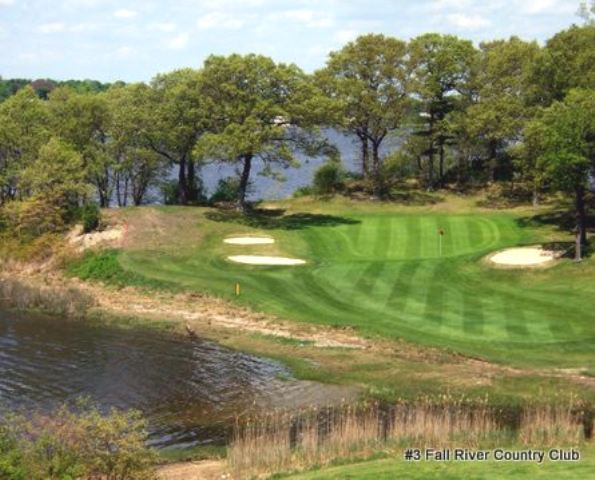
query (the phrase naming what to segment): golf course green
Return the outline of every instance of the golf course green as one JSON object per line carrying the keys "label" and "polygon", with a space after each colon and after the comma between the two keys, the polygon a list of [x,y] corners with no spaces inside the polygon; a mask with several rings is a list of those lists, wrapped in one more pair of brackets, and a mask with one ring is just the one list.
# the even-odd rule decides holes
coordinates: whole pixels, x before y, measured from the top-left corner
{"label": "golf course green", "polygon": [[[484,261],[486,255],[501,248],[538,243],[552,238],[552,231],[531,226],[512,213],[461,213],[410,211],[355,210],[351,212],[265,214],[249,222],[208,209],[196,209],[196,213],[181,231],[171,231],[166,234],[184,238],[183,247],[158,246],[126,249],[118,257],[123,268],[149,278],[212,293],[287,319],[336,326],[352,326],[363,335],[401,338],[422,344],[443,347],[469,355],[512,364],[524,365],[593,368],[592,344],[595,337],[595,285],[590,260],[578,265],[565,259],[549,269],[495,269]],[[232,263],[227,256],[242,255],[280,255],[307,260],[304,266],[256,266]],[[229,245],[222,241],[227,235],[258,233],[273,237],[276,243],[268,245]],[[155,215],[166,217],[176,214],[177,209],[157,208]],[[241,295],[235,296],[236,282],[241,285]]]}

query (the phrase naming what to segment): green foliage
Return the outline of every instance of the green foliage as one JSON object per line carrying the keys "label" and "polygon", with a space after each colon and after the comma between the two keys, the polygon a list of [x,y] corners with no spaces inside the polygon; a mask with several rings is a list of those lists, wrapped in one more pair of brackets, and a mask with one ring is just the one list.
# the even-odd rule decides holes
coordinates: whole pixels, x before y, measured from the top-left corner
{"label": "green foliage", "polygon": [[87,252],[80,258],[70,262],[67,266],[66,270],[69,275],[78,277],[84,280],[91,280],[104,282],[108,284],[120,287],[129,286],[135,286],[153,288],[169,288],[172,286],[167,282],[148,278],[140,274],[126,270],[120,264],[118,258],[120,254],[119,250],[109,249],[108,250],[94,251]]}
{"label": "green foliage", "polygon": [[5,480],[73,480],[81,478],[99,478],[126,480],[142,480],[155,478],[151,465],[156,457],[153,451],[146,447],[146,423],[139,412],[113,409],[107,414],[103,414],[87,402],[82,401],[75,407],[61,406],[50,414],[34,413],[28,417],[9,415],[0,425],[0,472]]}
{"label": "green foliage", "polygon": [[216,190],[210,198],[210,203],[227,202],[235,202],[238,197],[239,183],[239,179],[235,177],[228,177],[219,180]]}
{"label": "green foliage", "polygon": [[206,60],[202,73],[201,89],[210,102],[211,118],[218,119],[197,142],[194,153],[199,159],[213,159],[237,165],[242,170],[236,197],[240,206],[244,207],[253,161],[258,159],[265,163],[264,172],[271,174],[273,165],[285,166],[297,165],[294,155],[295,150],[301,150],[309,155],[316,153],[309,147],[320,143],[312,128],[313,118],[306,106],[319,98],[303,72],[294,65],[277,64],[270,58],[258,55],[231,55],[227,57],[211,56]]}
{"label": "green foliage", "polygon": [[580,27],[575,26],[558,33],[548,40],[545,47],[536,59],[531,79],[533,86],[533,99],[535,103],[546,106],[557,100],[562,101],[570,89],[577,88],[592,89],[595,84],[595,37],[595,25],[588,24]]}
{"label": "green foliage", "polygon": [[86,203],[82,206],[80,214],[83,226],[83,232],[88,233],[97,229],[100,223],[101,217],[101,213],[99,207],[94,203]]}
{"label": "green foliage", "polygon": [[407,54],[405,42],[391,37],[370,34],[358,37],[355,41],[349,43],[339,51],[331,53],[326,67],[315,74],[316,82],[328,97],[332,99],[328,117],[325,122],[351,134],[356,135],[361,145],[362,157],[362,173],[372,178],[376,196],[380,194],[382,161],[379,151],[382,143],[388,134],[401,126],[409,103],[407,93],[409,80],[405,61]]}
{"label": "green foliage", "polygon": [[544,111],[542,117],[531,124],[526,133],[529,141],[539,152],[536,168],[541,171],[553,187],[560,190],[573,193],[579,188],[586,189],[589,181],[589,176],[593,171],[594,167],[593,156],[595,152],[595,90],[571,90],[563,102],[556,102],[550,107]]}
{"label": "green foliage", "polygon": [[340,163],[335,161],[328,161],[322,165],[314,172],[313,187],[314,192],[319,195],[329,195],[341,191],[344,186],[344,171]]}

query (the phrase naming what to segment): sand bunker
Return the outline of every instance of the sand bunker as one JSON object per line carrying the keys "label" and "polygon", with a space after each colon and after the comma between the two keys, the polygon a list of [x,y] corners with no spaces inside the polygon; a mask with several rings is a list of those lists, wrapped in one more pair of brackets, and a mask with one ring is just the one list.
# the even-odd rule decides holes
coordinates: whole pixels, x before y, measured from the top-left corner
{"label": "sand bunker", "polygon": [[272,238],[268,237],[244,236],[240,236],[238,237],[230,237],[223,240],[225,244],[242,245],[257,245],[272,244],[276,241]]}
{"label": "sand bunker", "polygon": [[488,257],[489,261],[495,264],[503,266],[537,266],[549,263],[557,259],[558,255],[555,251],[545,250],[540,246],[532,246],[530,247],[520,247],[503,250]]}
{"label": "sand bunker", "polygon": [[230,260],[234,262],[255,265],[280,265],[289,266],[302,265],[306,263],[304,260],[300,259],[283,257],[271,256],[247,255],[237,255],[226,257]]}
{"label": "sand bunker", "polygon": [[67,236],[68,242],[80,251],[99,246],[119,246],[123,238],[125,231],[124,227],[120,226],[115,226],[105,230],[88,233],[83,233],[83,227],[80,225],[76,225]]}

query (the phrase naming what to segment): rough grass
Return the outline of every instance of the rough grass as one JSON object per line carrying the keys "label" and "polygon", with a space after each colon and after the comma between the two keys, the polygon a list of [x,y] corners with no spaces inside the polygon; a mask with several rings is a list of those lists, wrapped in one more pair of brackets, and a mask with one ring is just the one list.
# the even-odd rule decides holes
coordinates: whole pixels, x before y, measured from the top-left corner
{"label": "rough grass", "polygon": [[[526,211],[496,212],[475,209],[457,200],[443,206],[417,207],[370,206],[342,203],[326,205],[304,201],[280,205],[288,210],[262,210],[245,219],[234,213],[202,209],[184,210],[184,228],[166,229],[166,235],[176,239],[174,248],[161,241],[158,248],[131,248],[115,259],[132,276],[212,293],[285,318],[340,327],[354,326],[362,335],[396,337],[492,360],[521,365],[593,368],[592,342],[595,337],[595,283],[593,260],[577,265],[568,260],[551,269],[525,271],[492,269],[481,261],[487,253],[510,246],[553,241],[568,241],[570,236],[552,226],[530,221]],[[257,254],[283,254],[307,259],[309,263],[302,267],[263,267],[232,264],[225,257],[236,253]],[[275,245],[242,247],[222,244],[223,236],[240,233],[265,233],[276,238]],[[169,225],[180,211],[162,208],[151,210],[152,224]],[[441,253],[437,233],[440,228],[445,231]],[[234,292],[236,282],[242,286],[242,296],[236,297]],[[114,280],[125,284],[128,280],[120,273]]]}
{"label": "rough grass", "polygon": [[398,456],[390,458],[334,467],[291,476],[275,477],[295,480],[391,480],[398,478],[413,480],[458,480],[463,479],[486,480],[507,480],[511,479],[542,480],[571,480],[589,478],[595,469],[595,449],[590,446],[581,449],[582,459],[577,462],[547,462],[541,465],[529,462],[497,462],[493,461],[483,462],[407,462]]}
{"label": "rough grass", "polygon": [[131,286],[166,289],[172,289],[175,285],[169,282],[154,279],[135,272],[125,270],[120,264],[118,260],[120,254],[119,250],[109,249],[108,250],[88,251],[81,257],[70,261],[66,268],[66,273],[84,280],[90,280],[99,281],[120,287]]}
{"label": "rough grass", "polygon": [[499,411],[488,406],[487,401],[476,402],[445,396],[439,399],[420,399],[416,402],[380,407],[376,404],[355,406],[345,405],[334,409],[312,410],[295,413],[274,413],[246,420],[238,425],[228,451],[227,461],[235,478],[252,478],[280,472],[302,470],[342,460],[371,457],[379,452],[396,452],[406,447],[442,449],[447,448],[493,448],[497,447],[536,448],[556,448],[584,445],[582,413],[572,404],[543,406],[527,406],[522,409],[518,424],[513,419],[505,420]]}

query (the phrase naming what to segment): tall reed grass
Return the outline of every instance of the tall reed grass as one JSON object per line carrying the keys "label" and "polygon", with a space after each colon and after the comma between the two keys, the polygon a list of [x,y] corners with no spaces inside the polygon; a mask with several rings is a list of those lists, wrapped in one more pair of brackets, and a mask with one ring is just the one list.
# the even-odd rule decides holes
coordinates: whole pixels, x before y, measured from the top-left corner
{"label": "tall reed grass", "polygon": [[75,288],[70,287],[41,286],[29,284],[17,279],[4,278],[0,278],[0,304],[10,308],[14,308],[22,310],[38,310],[57,315],[75,318],[80,318],[84,316],[89,308],[94,304],[93,298],[89,295]]}
{"label": "tall reed grass", "polygon": [[584,438],[583,412],[577,411],[574,404],[555,406],[533,406],[522,409],[516,428],[500,418],[501,412],[489,405],[487,400],[473,401],[445,396],[437,399],[423,398],[413,403],[404,401],[390,406],[373,403],[323,408],[313,408],[297,412],[282,411],[237,420],[227,458],[231,473],[238,479],[265,477],[278,472],[297,471],[330,463],[334,461],[368,457],[376,453],[396,450],[400,447],[432,448],[495,446],[516,443],[531,445],[575,445]]}

